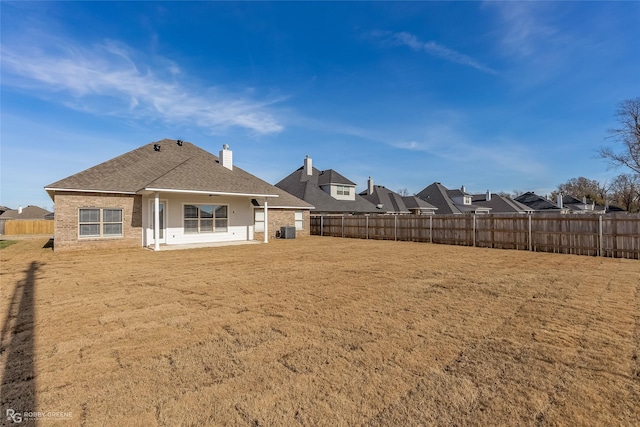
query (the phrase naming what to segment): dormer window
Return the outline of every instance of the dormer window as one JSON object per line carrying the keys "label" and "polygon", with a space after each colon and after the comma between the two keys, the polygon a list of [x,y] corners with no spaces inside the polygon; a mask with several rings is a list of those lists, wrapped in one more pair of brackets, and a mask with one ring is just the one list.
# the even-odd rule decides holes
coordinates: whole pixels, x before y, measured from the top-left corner
{"label": "dormer window", "polygon": [[471,205],[472,203],[471,196],[464,196],[464,205]]}
{"label": "dormer window", "polygon": [[337,195],[341,195],[348,196],[350,195],[350,187],[346,186],[338,185],[337,188]]}

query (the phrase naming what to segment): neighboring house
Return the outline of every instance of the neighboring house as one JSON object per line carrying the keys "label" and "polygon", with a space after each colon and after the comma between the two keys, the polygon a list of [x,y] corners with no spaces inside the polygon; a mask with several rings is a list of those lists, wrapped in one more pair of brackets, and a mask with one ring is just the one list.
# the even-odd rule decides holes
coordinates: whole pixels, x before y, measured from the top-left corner
{"label": "neighboring house", "polygon": [[279,188],[294,196],[307,202],[315,207],[314,213],[327,214],[351,214],[382,213],[374,205],[356,193],[356,184],[332,169],[320,171],[312,166],[312,159],[307,156],[304,160],[303,166],[274,185]]}
{"label": "neighboring house", "polygon": [[578,214],[602,214],[606,213],[606,207],[598,204],[589,198],[585,197],[581,200],[575,197],[568,195],[563,195],[559,200],[561,206],[569,209],[571,213]]}
{"label": "neighboring house", "polygon": [[477,205],[472,203],[472,196],[465,191],[464,186],[459,190],[449,190],[438,182],[434,182],[418,193],[417,197],[437,208],[436,214],[457,214],[470,213],[485,214],[491,212],[491,208]]}
{"label": "neighboring house", "polygon": [[40,220],[51,219],[52,213],[45,209],[35,206],[30,205],[24,208],[20,207],[16,210],[3,207],[5,210],[0,215],[0,234],[5,234],[5,227],[6,221],[21,220]]}
{"label": "neighboring house", "polygon": [[49,219],[52,214],[51,212],[45,209],[35,206],[30,205],[24,208],[20,207],[16,210],[10,209],[5,210],[0,216],[0,220],[40,220]]}
{"label": "neighboring house", "polygon": [[527,192],[515,198],[514,200],[533,209],[538,213],[568,213],[569,209],[560,206],[547,199],[536,194],[532,192]]}
{"label": "neighboring house", "polygon": [[4,213],[6,211],[11,210],[11,209],[5,206],[0,205],[0,215]]}
{"label": "neighboring house", "polygon": [[374,185],[373,180],[369,177],[366,190],[358,194],[374,205],[381,212],[389,214],[434,214],[437,208],[415,196],[403,196],[384,187],[379,185]]}
{"label": "neighboring house", "polygon": [[506,213],[515,213],[524,214],[533,213],[534,209],[509,198],[496,194],[492,194],[489,190],[484,194],[476,194],[471,196],[471,202],[476,205],[491,209],[491,214]]}
{"label": "neighboring house", "polygon": [[[282,192],[275,187],[233,165],[233,155],[226,144],[218,157],[188,142],[165,139],[154,143],[150,143],[115,158],[46,186],[46,190],[55,203],[55,250],[103,247],[151,247],[157,251],[163,245],[241,241],[257,239],[262,236],[264,241],[275,231],[268,228],[273,225],[300,225],[300,234],[308,234],[310,204]],[[256,209],[263,212],[261,224],[256,224]],[[272,213],[270,205],[278,207]]]}

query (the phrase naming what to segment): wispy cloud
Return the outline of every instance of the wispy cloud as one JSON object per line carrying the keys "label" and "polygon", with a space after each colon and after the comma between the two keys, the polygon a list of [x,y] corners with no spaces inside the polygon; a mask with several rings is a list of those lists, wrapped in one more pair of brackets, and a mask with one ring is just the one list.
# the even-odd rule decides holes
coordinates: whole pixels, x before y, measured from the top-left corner
{"label": "wispy cloud", "polygon": [[67,40],[55,39],[47,41],[46,46],[30,43],[2,45],[3,85],[29,91],[33,95],[60,102],[72,108],[97,114],[102,114],[202,127],[216,133],[230,127],[241,127],[260,134],[279,132],[284,128],[269,107],[283,99],[277,98],[257,100],[248,93],[230,93],[219,87],[208,88],[182,83],[189,81],[184,72],[172,61],[162,57],[145,55],[122,43],[108,40],[94,46],[86,47]]}
{"label": "wispy cloud", "polygon": [[553,5],[537,2],[507,2],[485,1],[483,5],[496,11],[502,25],[498,28],[502,35],[501,43],[508,54],[523,57],[536,55],[550,43],[561,37],[560,33],[549,21],[548,9]]}
{"label": "wispy cloud", "polygon": [[483,64],[479,61],[469,56],[434,41],[421,41],[413,34],[406,32],[375,31],[370,34],[375,38],[392,45],[401,46],[406,46],[415,51],[423,52],[450,62],[474,68],[478,70],[489,74],[496,75],[497,71]]}

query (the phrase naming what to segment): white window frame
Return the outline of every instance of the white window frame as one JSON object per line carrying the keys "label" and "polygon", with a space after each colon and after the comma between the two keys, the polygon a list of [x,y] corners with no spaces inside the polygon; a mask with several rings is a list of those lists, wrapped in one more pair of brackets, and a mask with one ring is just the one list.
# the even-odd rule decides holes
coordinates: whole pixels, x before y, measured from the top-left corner
{"label": "white window frame", "polygon": [[304,230],[304,211],[294,211],[294,218],[296,230]]}
{"label": "white window frame", "polygon": [[[229,205],[225,204],[195,203],[183,203],[182,215],[183,231],[184,235],[206,234],[223,233],[228,232]],[[187,218],[185,215],[185,208],[188,206],[195,206],[198,210],[198,214],[197,218]],[[211,206],[213,214],[211,218],[201,216],[202,206]],[[185,221],[197,221],[197,231],[187,231],[185,225]],[[212,230],[210,231],[206,230],[202,232],[202,221],[212,220]],[[223,206],[226,210],[226,217],[216,217],[216,212]],[[224,221],[224,227],[217,225],[219,221]]]}
{"label": "white window frame", "polygon": [[264,218],[265,218],[264,213],[264,209],[260,208],[262,209],[254,209],[254,232],[264,232],[265,223]]}
{"label": "white window frame", "polygon": [[[81,208],[78,208],[78,239],[101,239],[122,238],[124,231],[124,208],[108,207],[103,208],[95,207],[85,207]],[[98,211],[98,221],[81,221],[81,214],[83,210],[87,210]],[[81,231],[83,225],[98,225],[98,234],[83,235]],[[105,221],[105,211],[120,211],[120,221]],[[104,231],[106,225],[111,225],[114,224],[120,224],[120,234],[108,234]]]}
{"label": "white window frame", "polygon": [[337,195],[349,196],[350,194],[350,189],[351,187],[343,185],[337,185]]}

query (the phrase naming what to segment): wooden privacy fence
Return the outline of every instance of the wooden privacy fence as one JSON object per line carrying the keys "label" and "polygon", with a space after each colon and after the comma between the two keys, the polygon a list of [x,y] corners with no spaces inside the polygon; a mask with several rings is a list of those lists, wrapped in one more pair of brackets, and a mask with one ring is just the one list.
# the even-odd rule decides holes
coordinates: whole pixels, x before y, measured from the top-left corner
{"label": "wooden privacy fence", "polygon": [[487,214],[481,215],[375,215],[311,216],[311,235],[372,239],[379,239],[436,243],[469,246],[595,256],[636,259],[640,259],[640,214],[588,215],[557,215],[539,214],[528,215]]}
{"label": "wooden privacy fence", "polygon": [[7,235],[36,234],[54,234],[54,220],[5,220],[3,226],[2,234]]}

